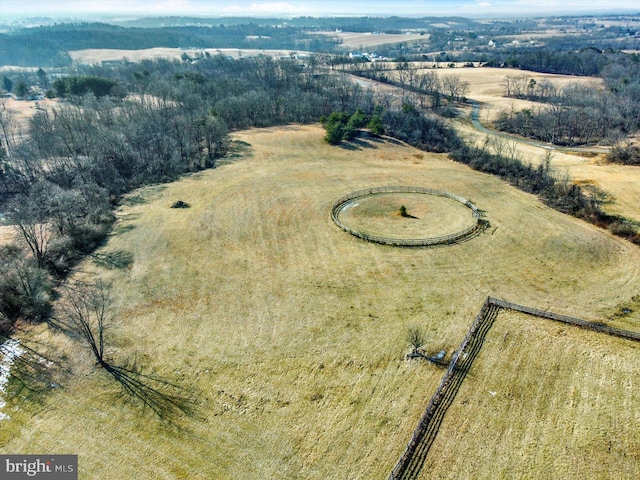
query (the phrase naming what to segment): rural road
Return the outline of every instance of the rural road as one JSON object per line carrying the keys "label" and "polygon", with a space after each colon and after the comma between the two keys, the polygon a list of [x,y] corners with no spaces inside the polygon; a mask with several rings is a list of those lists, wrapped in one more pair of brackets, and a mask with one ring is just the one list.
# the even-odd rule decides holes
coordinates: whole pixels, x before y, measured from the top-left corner
{"label": "rural road", "polygon": [[[608,148],[604,147],[563,147],[552,144],[528,139],[508,133],[501,132],[487,128],[480,123],[480,114],[481,104],[475,100],[467,98],[466,103],[472,106],[472,111],[470,117],[473,126],[477,131],[486,135],[503,138],[508,140],[546,150],[565,152],[581,152],[599,154],[608,152]],[[389,84],[385,84],[369,79],[362,78],[350,73],[349,77],[362,88],[369,89],[374,89],[382,86],[392,89],[399,89],[399,87]]]}

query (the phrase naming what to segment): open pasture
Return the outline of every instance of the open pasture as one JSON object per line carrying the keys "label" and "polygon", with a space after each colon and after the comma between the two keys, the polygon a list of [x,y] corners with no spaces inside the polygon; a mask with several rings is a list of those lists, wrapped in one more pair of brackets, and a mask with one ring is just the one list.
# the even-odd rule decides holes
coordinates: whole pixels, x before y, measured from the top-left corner
{"label": "open pasture", "polygon": [[411,42],[427,43],[429,36],[428,34],[405,33],[401,34],[373,33],[341,32],[319,32],[322,34],[340,38],[342,42],[343,47],[355,49],[367,49],[365,48],[389,44],[399,44]]}
{"label": "open pasture", "polygon": [[640,476],[640,438],[637,427],[640,421],[640,394],[637,386],[640,381],[639,342],[589,331],[510,310],[501,310],[487,335],[482,348],[446,415],[418,479],[452,478],[621,478],[631,479]]}
{"label": "open pasture", "polygon": [[[349,149],[325,144],[320,126],[292,126],[235,133],[237,153],[219,168],[194,174],[171,184],[144,188],[130,195],[118,212],[119,222],[101,253],[124,251],[132,254],[135,262],[125,270],[103,270],[88,260],[80,269],[83,275],[97,274],[113,282],[115,324],[109,331],[108,355],[115,359],[130,358],[197,391],[198,414],[177,418],[173,427],[115,397],[118,391],[77,345],[43,326],[32,328],[40,343],[67,355],[73,373],[60,380],[62,387],[43,396],[17,399],[5,407],[11,418],[0,429],[0,450],[7,452],[38,453],[78,453],[81,479],[205,479],[385,479],[400,456],[443,372],[430,363],[405,360],[407,327],[421,325],[427,332],[426,351],[447,350],[447,360],[460,342],[487,295],[601,322],[640,289],[640,250],[606,232],[545,207],[536,198],[439,155],[425,153],[391,140],[361,139]],[[416,185],[458,193],[486,212],[492,227],[470,242],[432,248],[397,248],[364,242],[340,230],[329,218],[333,202],[351,191],[379,185]],[[555,375],[558,384],[582,396],[582,375],[563,362]],[[585,453],[601,451],[599,430],[583,435]],[[535,387],[538,371],[522,368],[522,381]],[[547,350],[546,338],[533,337],[526,349]],[[566,337],[574,352],[592,337]],[[629,396],[634,405],[611,403],[611,407],[638,411],[637,396]],[[621,317],[617,327],[640,330],[635,321]],[[496,422],[506,422],[509,410],[491,410]],[[524,456],[532,452],[525,443],[511,453]],[[177,199],[189,203],[190,209],[170,209]],[[623,445],[637,445],[638,428]],[[511,370],[494,371],[506,383]],[[551,385],[546,394],[555,403]]]}
{"label": "open pasture", "polygon": [[[567,75],[547,74],[521,70],[512,68],[497,68],[487,67],[465,68],[463,63],[458,63],[452,68],[447,68],[445,63],[439,63],[439,68],[432,68],[433,62],[417,62],[411,64],[417,67],[416,74],[422,74],[434,71],[440,78],[447,76],[455,76],[469,85],[464,95],[482,104],[482,115],[481,119],[483,122],[495,120],[501,111],[505,111],[544,107],[544,103],[508,97],[505,96],[505,81],[507,77],[516,78],[525,76],[538,82],[545,81],[550,82],[559,90],[570,84],[576,83],[590,85],[598,89],[602,84],[601,79],[590,77],[582,77]],[[388,62],[387,66],[391,69],[388,75],[393,75],[397,79],[398,74],[396,70],[397,64]]]}

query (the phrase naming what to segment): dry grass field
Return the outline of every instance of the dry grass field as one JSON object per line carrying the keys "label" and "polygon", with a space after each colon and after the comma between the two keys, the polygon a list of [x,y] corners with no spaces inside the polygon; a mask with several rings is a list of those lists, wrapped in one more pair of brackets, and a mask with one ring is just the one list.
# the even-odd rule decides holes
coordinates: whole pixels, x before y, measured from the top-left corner
{"label": "dry grass field", "polygon": [[49,110],[55,107],[57,103],[57,99],[45,99],[37,101],[23,100],[16,100],[12,98],[3,98],[0,107],[7,112],[11,120],[11,124],[14,134],[19,138],[27,134],[29,121],[36,113],[38,109]]}
{"label": "dry grass field", "polygon": [[559,90],[567,85],[577,83],[598,88],[602,85],[601,79],[586,77],[581,77],[565,75],[545,74],[514,69],[483,68],[469,68],[457,69],[453,72],[469,84],[467,96],[482,104],[482,119],[494,120],[500,112],[505,110],[544,107],[545,104],[531,101],[504,97],[505,89],[503,85],[506,77],[518,77],[525,76],[538,82],[545,80],[554,84]]}
{"label": "dry grass field", "polygon": [[13,242],[16,237],[16,233],[14,227],[10,226],[4,225],[0,223],[0,245],[7,244]]}
{"label": "dry grass field", "polygon": [[640,343],[588,331],[512,311],[502,310],[488,334],[482,349],[446,416],[422,470],[421,479],[498,478],[574,479],[593,478],[638,478],[640,474],[640,437],[637,432],[640,421],[640,378]]}
{"label": "dry grass field", "polygon": [[[43,396],[13,399],[5,410],[11,417],[0,428],[0,452],[78,453],[82,479],[362,479],[385,478],[399,457],[443,372],[431,364],[407,360],[406,328],[419,324],[427,330],[427,351],[447,350],[447,359],[460,342],[487,295],[602,322],[640,290],[640,249],[606,232],[545,207],[536,198],[437,154],[427,154],[396,142],[363,140],[357,150],[327,145],[319,126],[293,126],[236,133],[235,138],[249,144],[238,156],[217,169],[200,172],[172,184],[149,187],[133,193],[118,212],[119,222],[102,252],[130,251],[135,261],[128,270],[104,270],[87,261],[80,269],[83,275],[98,275],[113,282],[116,315],[108,355],[115,359],[131,358],[198,391],[198,415],[177,418],[173,427],[116,398],[117,391],[80,346],[43,326],[30,328],[30,337],[41,348],[64,356],[73,373],[60,379],[61,387]],[[492,228],[466,243],[444,247],[407,249],[365,243],[340,230],[329,218],[333,201],[352,191],[378,185],[416,185],[448,191],[468,198],[486,212]],[[563,353],[561,344],[552,353],[557,384],[579,398],[600,395],[611,404],[597,418],[618,419],[607,412],[622,408],[638,412],[638,394],[623,395],[613,387],[622,382],[623,372],[638,373],[638,361],[622,347],[592,369],[620,368],[608,389],[594,393],[579,371],[590,362],[573,358],[600,345],[600,337],[568,334],[562,340],[573,356]],[[613,438],[616,453],[638,446],[640,431],[614,423],[598,425],[587,419],[580,439],[584,454],[602,455],[601,439]],[[529,359],[534,351],[549,352],[547,336],[527,338],[515,327],[509,339],[509,358]],[[510,451],[541,478],[542,454],[522,440]],[[535,394],[540,374],[523,364],[518,379]],[[494,368],[501,396],[514,372],[508,363]],[[544,393],[550,405],[558,405],[567,394],[550,383]],[[487,422],[504,422],[522,411],[494,410]],[[619,317],[615,326],[639,330],[640,322],[632,317]],[[611,477],[628,478],[628,463],[612,467]],[[575,479],[583,467],[567,464],[562,474]],[[600,432],[621,427],[625,440]],[[487,477],[484,458],[472,477]],[[177,199],[191,204],[190,209],[170,209]],[[484,374],[471,372],[467,380],[471,388]],[[543,438],[550,442],[560,434],[552,428]],[[496,328],[495,341],[505,341]],[[461,390],[459,399],[472,396]]]}
{"label": "dry grass field", "polygon": [[421,35],[413,33],[401,34],[371,33],[339,32],[319,32],[319,34],[328,35],[332,37],[339,37],[342,41],[342,46],[344,47],[361,50],[366,48],[389,44],[415,43],[413,42],[426,43],[429,37],[428,34]]}
{"label": "dry grass field", "polygon": [[[553,83],[559,90],[569,84],[577,83],[591,85],[598,89],[602,83],[601,79],[590,77],[582,77],[566,75],[547,74],[520,70],[511,68],[492,68],[488,67],[474,68],[459,68],[464,65],[458,62],[454,68],[446,68],[445,63],[438,63],[440,68],[432,69],[433,62],[419,63],[425,69],[419,69],[417,73],[436,72],[440,77],[454,74],[469,85],[465,95],[483,105],[481,118],[483,122],[494,120],[500,112],[505,110],[542,107],[546,104],[531,101],[505,97],[505,89],[504,84],[506,77],[516,78],[524,76],[537,82],[544,80]],[[395,69],[395,64],[388,64],[390,68]]]}
{"label": "dry grass field", "polygon": [[[354,200],[342,210],[339,217],[341,222],[353,230],[373,236],[400,239],[422,239],[449,235],[460,231],[475,224],[471,209],[455,201],[443,197],[420,194],[406,194],[393,193],[389,194],[379,194]],[[406,217],[400,214],[401,205],[406,207]]]}
{"label": "dry grass field", "polygon": [[110,49],[87,49],[70,51],[68,52],[74,62],[90,64],[112,61],[125,61],[138,62],[144,60],[162,59],[179,60],[184,53],[195,59],[204,52],[206,52],[213,56],[221,54],[233,58],[248,57],[261,55],[270,56],[288,56],[294,53],[308,53],[300,51],[280,50],[242,49],[225,48],[217,49],[213,48],[209,49],[187,49],[160,47],[134,50]]}

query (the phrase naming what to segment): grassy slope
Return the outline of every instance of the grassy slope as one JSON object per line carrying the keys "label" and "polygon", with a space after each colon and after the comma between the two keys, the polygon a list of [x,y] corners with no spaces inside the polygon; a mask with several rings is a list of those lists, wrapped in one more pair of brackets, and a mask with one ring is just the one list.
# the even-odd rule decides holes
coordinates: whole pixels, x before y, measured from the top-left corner
{"label": "grassy slope", "polygon": [[[640,284],[640,250],[600,230],[544,207],[535,198],[449,160],[392,143],[374,143],[357,151],[327,146],[318,127],[290,127],[239,133],[238,137],[252,145],[243,159],[215,170],[202,172],[169,185],[144,189],[120,213],[120,222],[105,251],[128,250],[136,259],[130,271],[101,272],[114,280],[119,311],[117,327],[113,331],[113,356],[134,355],[163,374],[175,376],[200,390],[200,417],[179,419],[180,428],[170,428],[113,398],[115,391],[87,358],[74,352],[69,343],[42,330],[40,336],[79,359],[72,364],[76,375],[39,404],[25,402],[0,432],[0,451],[79,453],[82,478],[288,478],[384,478],[396,462],[443,372],[432,366],[403,360],[406,350],[405,327],[419,323],[428,329],[430,351],[456,348],[487,294],[597,321],[638,291]],[[450,191],[471,199],[487,213],[493,227],[483,235],[461,245],[429,249],[400,249],[363,243],[338,229],[329,218],[332,201],[351,191],[372,185],[418,185]],[[178,198],[193,205],[189,210],[168,208]],[[621,319],[617,326],[638,329]],[[83,270],[97,270],[88,263]]]}

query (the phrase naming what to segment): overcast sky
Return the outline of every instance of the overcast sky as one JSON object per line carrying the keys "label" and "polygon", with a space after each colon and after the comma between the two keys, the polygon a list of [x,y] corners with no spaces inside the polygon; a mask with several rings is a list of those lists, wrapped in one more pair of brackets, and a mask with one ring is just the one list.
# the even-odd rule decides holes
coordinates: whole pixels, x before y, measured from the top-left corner
{"label": "overcast sky", "polygon": [[352,0],[336,1],[304,0],[300,1],[218,0],[0,0],[0,16],[29,15],[77,15],[107,13],[125,13],[148,16],[179,15],[215,16],[245,15],[254,16],[346,15],[405,16],[430,16],[453,15],[470,17],[500,15],[544,15],[560,13],[592,13],[630,9],[640,13],[640,0],[634,0],[413,0]]}

